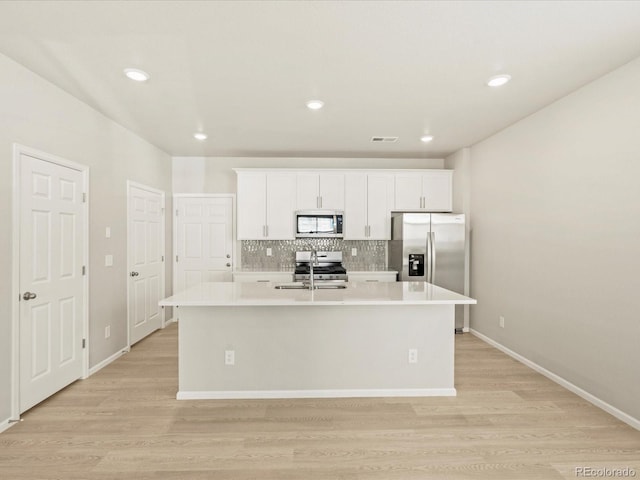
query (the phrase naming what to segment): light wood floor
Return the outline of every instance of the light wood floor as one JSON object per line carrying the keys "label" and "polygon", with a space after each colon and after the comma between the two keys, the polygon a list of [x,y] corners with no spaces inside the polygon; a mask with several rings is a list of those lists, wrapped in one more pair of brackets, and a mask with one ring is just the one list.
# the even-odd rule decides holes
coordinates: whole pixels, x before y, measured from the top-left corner
{"label": "light wood floor", "polygon": [[173,325],[138,343],[131,352],[84,381],[79,381],[26,413],[23,421],[0,435],[0,480],[37,479],[137,479],[238,479],[282,480],[299,479],[404,479],[576,479],[576,467],[630,467],[640,479],[640,433],[467,333],[456,337],[456,385],[459,396],[442,398],[197,401],[177,401],[177,327]]}

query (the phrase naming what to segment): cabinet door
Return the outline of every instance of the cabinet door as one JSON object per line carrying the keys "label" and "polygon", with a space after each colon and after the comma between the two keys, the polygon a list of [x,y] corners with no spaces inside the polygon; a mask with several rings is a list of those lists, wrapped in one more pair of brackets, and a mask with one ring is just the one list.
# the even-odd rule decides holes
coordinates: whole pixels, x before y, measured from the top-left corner
{"label": "cabinet door", "polygon": [[309,209],[315,209],[320,208],[319,197],[319,175],[315,173],[298,173],[296,176],[296,210]]}
{"label": "cabinet door", "polygon": [[368,237],[369,240],[389,240],[391,237],[391,207],[393,200],[394,176],[386,174],[369,174],[367,179],[368,185],[367,199]]}
{"label": "cabinet door", "polygon": [[421,209],[422,185],[422,175],[414,173],[412,174],[395,174],[395,201],[394,210],[414,210]]}
{"label": "cabinet door", "polygon": [[345,175],[340,173],[322,173],[319,178],[319,186],[320,208],[325,209],[339,210],[342,211],[345,207]]}
{"label": "cabinet door", "polygon": [[345,197],[344,220],[344,238],[347,240],[367,240],[367,174],[349,173],[345,175]]}
{"label": "cabinet door", "polygon": [[267,238],[275,240],[287,240],[294,239],[294,217],[296,197],[296,173],[270,173],[266,175],[266,212]]}
{"label": "cabinet door", "polygon": [[440,172],[431,172],[423,174],[422,179],[422,185],[424,201],[424,208],[429,211],[438,212],[452,212],[452,172],[448,171]]}
{"label": "cabinet door", "polygon": [[266,175],[263,173],[239,173],[237,184],[237,235],[239,240],[261,240],[265,238],[266,215],[266,208],[265,204],[266,194]]}

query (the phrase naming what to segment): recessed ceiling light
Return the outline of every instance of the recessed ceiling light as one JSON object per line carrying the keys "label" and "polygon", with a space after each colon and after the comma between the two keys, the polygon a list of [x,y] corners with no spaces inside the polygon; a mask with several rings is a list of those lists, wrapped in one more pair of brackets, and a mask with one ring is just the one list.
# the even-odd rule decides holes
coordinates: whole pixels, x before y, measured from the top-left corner
{"label": "recessed ceiling light", "polygon": [[491,87],[496,87],[501,86],[505,84],[510,81],[511,77],[510,75],[506,74],[503,74],[490,77],[486,84]]}
{"label": "recessed ceiling light", "polygon": [[198,140],[203,140],[207,139],[208,136],[205,133],[199,132],[195,133],[194,134],[194,138]]}
{"label": "recessed ceiling light", "polygon": [[319,100],[311,100],[307,102],[306,105],[309,109],[316,110],[320,109],[324,106],[324,102],[323,102]]}
{"label": "recessed ceiling light", "polygon": [[146,81],[150,78],[149,74],[141,70],[132,68],[126,68],[125,70],[124,68],[124,73],[128,78],[133,80],[135,81],[142,82]]}
{"label": "recessed ceiling light", "polygon": [[431,142],[434,138],[433,135],[422,135],[424,136],[420,137],[420,140],[425,143]]}

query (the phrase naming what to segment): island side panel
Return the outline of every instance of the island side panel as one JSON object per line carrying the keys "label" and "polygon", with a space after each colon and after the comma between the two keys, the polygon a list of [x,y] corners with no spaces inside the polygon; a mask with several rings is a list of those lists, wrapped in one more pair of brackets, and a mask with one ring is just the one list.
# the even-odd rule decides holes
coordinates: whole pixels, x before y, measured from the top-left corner
{"label": "island side panel", "polygon": [[[455,395],[454,382],[454,305],[346,305],[342,306],[292,306],[180,307],[179,338],[179,398],[258,398],[262,397]],[[225,365],[225,350],[234,350],[235,365]],[[408,363],[408,349],[418,349],[417,363]]]}

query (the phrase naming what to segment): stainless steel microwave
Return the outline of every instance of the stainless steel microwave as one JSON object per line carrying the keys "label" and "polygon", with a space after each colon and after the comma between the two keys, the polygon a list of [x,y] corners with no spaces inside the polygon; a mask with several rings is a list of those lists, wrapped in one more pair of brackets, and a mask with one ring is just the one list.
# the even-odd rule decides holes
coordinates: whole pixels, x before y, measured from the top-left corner
{"label": "stainless steel microwave", "polygon": [[301,210],[295,212],[295,220],[296,238],[325,238],[329,237],[338,238],[343,238],[343,220],[344,216],[342,211],[328,210]]}

